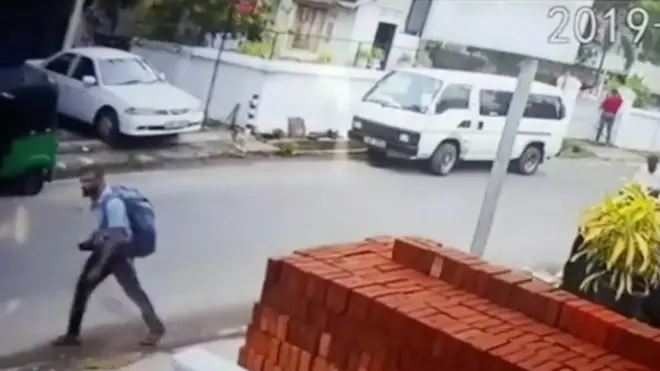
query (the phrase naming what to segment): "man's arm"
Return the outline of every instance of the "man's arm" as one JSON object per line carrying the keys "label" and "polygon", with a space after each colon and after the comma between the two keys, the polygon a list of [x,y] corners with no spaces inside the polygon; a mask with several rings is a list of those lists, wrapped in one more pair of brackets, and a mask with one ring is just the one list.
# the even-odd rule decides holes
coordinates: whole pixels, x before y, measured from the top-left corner
{"label": "man's arm", "polygon": [[105,239],[102,243],[101,250],[101,258],[98,266],[101,267],[105,265],[112,254],[119,245],[128,242],[130,223],[128,219],[127,211],[124,202],[118,198],[113,198],[106,203],[105,208],[106,206],[107,229],[103,231]]}

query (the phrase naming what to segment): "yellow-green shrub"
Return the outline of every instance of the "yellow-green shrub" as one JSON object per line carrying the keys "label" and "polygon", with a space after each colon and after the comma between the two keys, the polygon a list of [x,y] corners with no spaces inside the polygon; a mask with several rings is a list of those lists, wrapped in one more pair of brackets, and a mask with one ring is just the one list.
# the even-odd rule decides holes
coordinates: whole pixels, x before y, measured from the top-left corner
{"label": "yellow-green shrub", "polygon": [[597,291],[602,283],[615,290],[617,300],[624,294],[645,294],[660,283],[660,255],[658,251],[660,244],[660,204],[657,198],[650,194],[648,188],[639,184],[628,184],[618,194],[606,196],[602,202],[589,208],[585,215],[579,230],[585,240],[572,258],[572,262],[583,257],[587,263],[587,276],[581,284],[581,290]]}

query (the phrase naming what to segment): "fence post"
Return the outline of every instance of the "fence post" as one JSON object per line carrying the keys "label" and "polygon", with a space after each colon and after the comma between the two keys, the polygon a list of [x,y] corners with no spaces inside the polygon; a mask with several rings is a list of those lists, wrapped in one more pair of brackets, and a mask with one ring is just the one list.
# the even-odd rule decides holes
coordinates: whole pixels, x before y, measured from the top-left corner
{"label": "fence post", "polygon": [[359,64],[358,63],[360,57],[362,42],[358,42],[358,47],[355,54],[352,66],[355,67]]}
{"label": "fence post", "polygon": [[268,59],[271,60],[274,58],[275,53],[275,49],[277,45],[277,39],[279,35],[279,33],[277,32],[273,32],[274,35],[271,42],[271,49],[270,54]]}

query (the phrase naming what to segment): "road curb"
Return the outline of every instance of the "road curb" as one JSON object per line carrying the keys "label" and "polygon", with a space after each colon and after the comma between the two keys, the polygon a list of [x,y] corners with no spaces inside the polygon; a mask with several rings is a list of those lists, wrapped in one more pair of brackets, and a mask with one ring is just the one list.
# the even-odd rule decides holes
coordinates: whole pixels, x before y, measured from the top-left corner
{"label": "road curb", "polygon": [[218,164],[225,162],[239,163],[243,162],[247,163],[255,161],[295,159],[309,158],[322,159],[358,158],[366,151],[352,149],[354,150],[312,150],[298,151],[292,154],[286,154],[274,151],[252,151],[245,154],[228,151],[223,151],[185,156],[178,158],[164,158],[147,154],[133,153],[126,153],[126,158],[121,160],[113,159],[109,161],[101,161],[82,155],[77,162],[69,163],[59,162],[53,173],[53,180],[66,179],[79,176],[81,171],[87,166],[92,165],[102,166],[108,173],[117,173],[135,171],[143,171],[167,168],[178,168],[192,166],[198,166]]}

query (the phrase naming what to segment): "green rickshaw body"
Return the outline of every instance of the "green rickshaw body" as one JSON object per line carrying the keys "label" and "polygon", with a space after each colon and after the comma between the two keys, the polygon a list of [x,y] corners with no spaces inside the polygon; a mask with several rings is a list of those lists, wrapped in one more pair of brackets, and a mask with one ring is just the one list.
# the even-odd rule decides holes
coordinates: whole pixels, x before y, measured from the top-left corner
{"label": "green rickshaw body", "polygon": [[22,137],[12,140],[9,151],[4,157],[0,171],[0,179],[13,179],[20,178],[28,172],[37,169],[43,170],[45,176],[44,180],[49,181],[52,179],[52,172],[56,164],[56,156],[58,145],[58,139],[56,133],[52,132],[37,133],[26,137]]}
{"label": "green rickshaw body", "polygon": [[25,195],[34,195],[40,192],[45,182],[50,181],[55,166],[58,141],[56,132],[57,126],[57,103],[59,92],[57,87],[44,71],[27,63],[16,67],[0,68],[0,131],[0,183],[16,184],[18,192]]}

